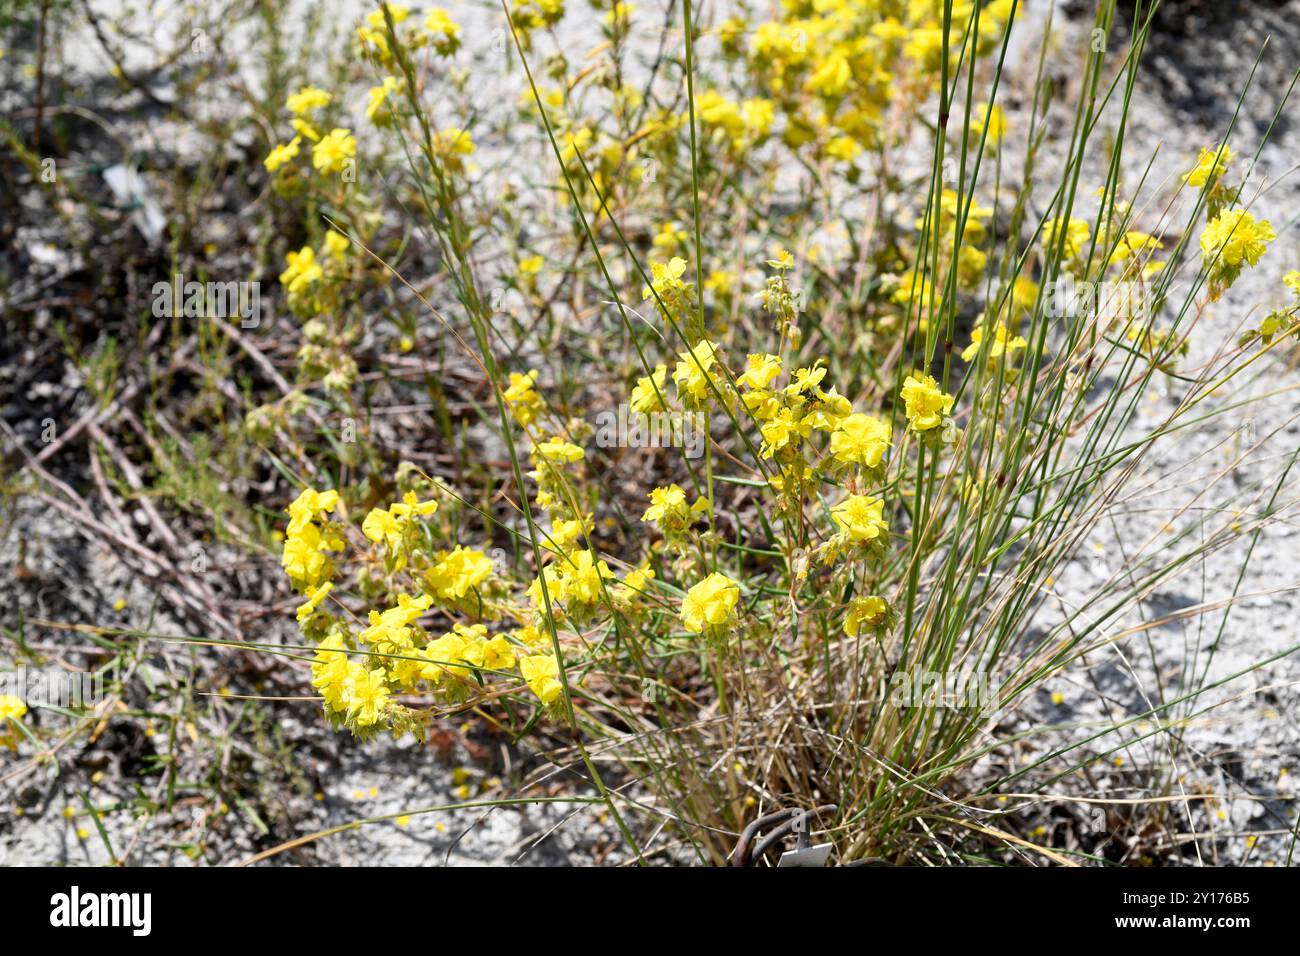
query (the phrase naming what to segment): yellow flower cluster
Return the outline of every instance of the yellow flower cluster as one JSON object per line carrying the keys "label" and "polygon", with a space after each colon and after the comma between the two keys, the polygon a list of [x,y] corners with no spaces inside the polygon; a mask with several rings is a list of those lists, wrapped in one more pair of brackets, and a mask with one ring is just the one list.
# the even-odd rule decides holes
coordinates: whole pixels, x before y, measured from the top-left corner
{"label": "yellow flower cluster", "polygon": [[449,552],[438,552],[436,562],[425,574],[425,583],[442,601],[459,601],[489,578],[493,570],[492,561],[484,552],[458,545]]}
{"label": "yellow flower cluster", "polygon": [[329,92],[313,86],[306,86],[289,95],[284,108],[291,114],[290,124],[296,135],[286,143],[275,143],[263,162],[267,171],[276,175],[276,187],[282,191],[292,188],[300,174],[292,162],[299,156],[304,138],[312,143],[312,165],[318,172],[328,175],[339,174],[348,169],[356,154],[356,139],[348,129],[335,127],[323,135],[316,127],[311,115],[331,105],[333,98]]}
{"label": "yellow flower cluster", "polygon": [[1199,242],[1209,277],[1210,297],[1216,299],[1234,282],[1244,268],[1256,266],[1266,251],[1269,243],[1276,239],[1276,233],[1269,220],[1258,220],[1249,212],[1240,208],[1227,208],[1210,221],[1200,237]]}
{"label": "yellow flower cluster", "polygon": [[385,544],[388,558],[394,570],[399,570],[406,565],[412,536],[418,532],[418,527],[414,519],[434,514],[438,506],[436,501],[419,502],[415,492],[407,492],[402,502],[396,503],[385,509],[375,507],[368,513],[362,524],[362,532],[370,541]]}
{"label": "yellow flower cluster", "polygon": [[319,492],[306,487],[288,508],[290,520],[285,533],[281,563],[296,588],[304,592],[325,583],[334,570],[328,553],[342,551],[345,543],[337,530],[325,520],[324,516],[333,512],[339,503],[338,491]]}

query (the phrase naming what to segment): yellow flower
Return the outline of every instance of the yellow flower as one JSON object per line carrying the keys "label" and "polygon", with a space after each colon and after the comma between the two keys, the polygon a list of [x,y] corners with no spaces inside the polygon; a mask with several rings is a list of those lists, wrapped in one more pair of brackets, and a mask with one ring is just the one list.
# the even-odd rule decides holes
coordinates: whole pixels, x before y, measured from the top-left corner
{"label": "yellow flower", "polygon": [[1282,280],[1284,285],[1296,295],[1300,297],[1300,270],[1291,270],[1284,275]]}
{"label": "yellow flower", "polygon": [[682,257],[672,257],[667,264],[651,262],[651,285],[643,287],[642,300],[651,298],[652,291],[667,304],[684,294],[685,285],[681,280],[687,264]]}
{"label": "yellow flower", "polygon": [[335,632],[317,645],[317,651],[312,664],[312,686],[322,693],[328,708],[335,711],[345,710],[342,700],[342,686],[348,672],[349,657],[342,635]]}
{"label": "yellow flower", "polygon": [[559,678],[560,672],[558,662],[554,654],[542,654],[522,657],[519,662],[520,672],[532,692],[545,704],[550,704],[563,694],[563,686]]}
{"label": "yellow flower", "polygon": [[826,154],[832,158],[845,162],[851,162],[863,151],[861,146],[854,138],[847,136],[839,136],[831,139],[826,145]]}
{"label": "yellow flower", "polygon": [[707,498],[700,498],[692,505],[687,505],[685,491],[676,484],[671,484],[666,487],[656,487],[649,495],[651,506],[644,512],[641,521],[653,523],[667,535],[677,534],[689,527],[696,515],[708,511],[711,506]]}
{"label": "yellow flower", "polygon": [[769,133],[775,120],[775,104],[771,99],[753,98],[743,102],[741,106],[741,119],[747,131],[756,138],[761,138]]}
{"label": "yellow flower", "polygon": [[884,502],[879,498],[867,495],[851,495],[832,510],[832,519],[851,542],[859,543],[870,542],[886,537],[888,533],[888,526],[883,514]]}
{"label": "yellow flower", "polygon": [[295,136],[289,143],[276,145],[267,156],[264,161],[264,165],[268,172],[274,172],[297,156],[300,150],[301,136]]}
{"label": "yellow flower", "polygon": [[905,378],[901,392],[910,426],[917,432],[929,430],[939,426],[950,412],[954,402],[953,396],[945,394],[930,375],[918,372]]}
{"label": "yellow flower", "polygon": [[287,98],[286,107],[292,113],[300,116],[317,109],[327,106],[331,101],[332,97],[327,91],[307,85]]}
{"label": "yellow flower", "polygon": [[714,344],[706,339],[696,344],[692,349],[680,353],[673,375],[673,380],[684,403],[697,408],[705,404],[710,394],[710,377],[707,372],[717,363],[717,352]]}
{"label": "yellow flower", "polygon": [[367,14],[367,24],[377,30],[386,28],[387,21],[385,15],[384,8],[386,8],[395,26],[402,23],[410,15],[410,8],[400,4],[390,3],[382,3],[380,9],[374,10]]}
{"label": "yellow flower", "polygon": [[733,272],[725,270],[714,269],[707,275],[704,285],[705,289],[719,296],[730,296],[734,290],[737,282],[737,275]]}
{"label": "yellow flower", "polygon": [[928,25],[912,30],[903,49],[904,56],[914,61],[922,72],[939,72],[943,62],[943,43],[944,31],[932,21]]}
{"label": "yellow flower", "polygon": [[[1014,353],[1027,347],[1027,341],[1021,336],[1008,337],[1008,332],[1005,324],[1000,323],[996,326],[993,343],[989,346],[988,359],[993,362],[1004,354],[1013,357]],[[972,341],[961,354],[963,360],[969,362],[978,355],[984,336],[984,330],[982,326],[975,326],[972,330]]]}
{"label": "yellow flower", "polygon": [[332,530],[325,531],[313,522],[317,518],[333,511],[338,502],[338,491],[319,492],[307,487],[288,508],[290,521],[285,533],[282,555],[282,566],[296,587],[305,591],[323,582],[331,574],[332,569],[326,552],[343,550],[344,543],[341,537]]}
{"label": "yellow flower", "polygon": [[323,276],[323,271],[316,260],[314,250],[309,246],[304,246],[300,251],[286,253],[287,268],[280,275],[279,280],[290,294],[300,293]]}
{"label": "yellow flower", "polygon": [[735,143],[745,131],[745,121],[741,114],[740,107],[715,90],[707,90],[695,97],[695,116],[699,116],[699,122],[708,126],[720,126]]}
{"label": "yellow flower", "polygon": [[363,534],[369,539],[374,542],[384,541],[390,550],[394,553],[398,551],[404,532],[404,525],[396,516],[386,509],[375,507],[369,512],[363,522],[362,527]]}
{"label": "yellow flower", "polygon": [[[687,243],[691,236],[674,221],[661,224],[659,231],[653,239],[652,244],[655,248],[670,250],[677,248]],[[682,263],[682,272],[685,267],[685,260],[676,259]]]}
{"label": "yellow flower", "polygon": [[320,141],[320,133],[313,127],[311,123],[300,117],[296,117],[290,120],[290,125],[299,136],[310,140],[314,143]]}
{"label": "yellow flower", "polygon": [[450,171],[458,173],[464,172],[465,168],[463,157],[473,154],[476,148],[469,132],[456,127],[447,127],[434,134],[434,150],[443,159],[446,166]]}
{"label": "yellow flower", "polygon": [[524,626],[513,632],[515,639],[526,646],[531,647],[539,645],[548,639],[547,635],[542,632],[535,626],[530,624]]}
{"label": "yellow flower", "polygon": [[1061,240],[1061,232],[1064,231],[1064,245],[1062,256],[1064,260],[1070,260],[1078,257],[1091,238],[1091,227],[1087,221],[1076,218],[1071,218],[1063,224],[1059,219],[1047,220],[1044,224],[1045,248],[1050,252],[1054,251]]}
{"label": "yellow flower", "polygon": [[552,438],[536,443],[533,450],[544,460],[560,463],[574,463],[581,460],[586,456],[583,449],[557,436],[553,436]]}
{"label": "yellow flower", "polygon": [[490,670],[505,670],[513,666],[515,662],[515,650],[506,637],[502,635],[497,635],[486,642],[484,646],[483,659],[483,667]]}
{"label": "yellow flower", "polygon": [[1201,149],[1195,167],[1182,177],[1188,185],[1198,188],[1204,187],[1208,181],[1213,185],[1224,175],[1233,157],[1232,150],[1225,144],[1220,148]]}
{"label": "yellow flower", "polygon": [[847,90],[852,78],[852,71],[846,58],[838,52],[831,52],[806,81],[804,88],[809,92],[828,97],[836,97],[841,95]]}
{"label": "yellow flower", "polygon": [[995,104],[990,108],[987,103],[981,103],[976,105],[972,113],[970,124],[970,134],[977,141],[984,132],[985,126],[984,118],[987,111],[988,115],[986,146],[995,147],[1000,144],[1005,134],[1006,126],[1005,114],[1001,107]]}
{"label": "yellow flower", "polygon": [[763,423],[759,431],[764,441],[759,453],[765,458],[770,458],[775,452],[784,448],[795,438],[805,438],[811,432],[811,424],[803,421],[801,416],[796,410],[783,407],[773,416]]}
{"label": "yellow flower", "polygon": [[563,554],[573,550],[579,540],[589,529],[588,522],[581,519],[574,519],[568,520],[557,518],[552,518],[552,530],[549,536],[543,543],[543,547]]}
{"label": "yellow flower", "polygon": [[440,599],[455,600],[462,598],[472,589],[483,583],[492,574],[493,566],[491,559],[481,551],[457,545],[451,552],[441,554],[440,559],[425,575],[426,582]]}
{"label": "yellow flower", "polygon": [[640,377],[632,389],[630,397],[630,407],[632,411],[644,414],[667,410],[667,406],[664,394],[667,376],[666,364],[657,364],[651,376]]}
{"label": "yellow flower", "polygon": [[1217,256],[1220,262],[1230,267],[1237,267],[1243,264],[1253,266],[1257,264],[1276,234],[1268,220],[1256,220],[1251,213],[1240,209],[1230,209],[1224,211],[1207,226],[1200,238],[1200,246],[1207,261],[1213,260]]}
{"label": "yellow flower", "polygon": [[417,665],[419,669],[419,676],[435,684],[440,683],[444,674],[451,674],[463,678],[469,676],[469,671],[464,665],[467,646],[476,635],[473,630],[467,628],[463,625],[457,623],[452,631],[445,633],[427,644],[422,656],[431,662],[427,665]]}
{"label": "yellow flower", "polygon": [[346,253],[350,246],[350,242],[347,236],[331,229],[324,237],[324,253],[339,264],[345,261]]}
{"label": "yellow flower", "polygon": [[658,522],[673,515],[688,516],[689,508],[686,504],[685,492],[677,484],[672,484],[666,487],[656,487],[650,494],[651,506],[643,515],[641,520],[647,522]]}
{"label": "yellow flower", "polygon": [[370,624],[360,635],[361,641],[372,646],[377,652],[386,654],[399,653],[412,647],[412,634],[410,626],[432,605],[432,596],[427,594],[414,598],[406,594],[398,594],[398,604],[381,612],[371,611],[368,618]]}
{"label": "yellow flower", "polygon": [[837,460],[850,464],[859,464],[869,468],[876,468],[891,445],[892,429],[889,423],[873,416],[856,412],[844,418],[831,436],[831,451]]}
{"label": "yellow flower", "polygon": [[777,355],[760,353],[747,355],[745,371],[737,377],[737,384],[755,390],[766,389],[771,382],[780,374],[782,366],[781,360]]}
{"label": "yellow flower", "polygon": [[313,146],[313,165],[316,170],[323,173],[338,173],[343,171],[349,160],[355,157],[356,142],[351,132],[342,128],[334,128]]}
{"label": "yellow flower", "polygon": [[369,100],[366,110],[366,118],[373,122],[382,122],[389,118],[391,112],[388,103],[389,96],[397,90],[399,85],[397,79],[392,76],[387,76],[381,85],[370,88],[368,92]]}
{"label": "yellow flower", "polygon": [[368,727],[380,722],[389,704],[389,692],[387,687],[385,671],[381,668],[369,669],[359,662],[349,662],[347,674],[343,681],[341,692],[341,700],[348,719],[358,727]]}
{"label": "yellow flower", "polygon": [[513,416],[520,425],[526,427],[534,421],[543,408],[542,398],[533,390],[539,374],[537,370],[531,370],[526,374],[510,373],[508,387],[502,395]]}
{"label": "yellow flower", "polygon": [[304,489],[294,501],[288,506],[287,511],[291,519],[291,525],[296,524],[300,525],[315,518],[334,511],[339,501],[339,494],[337,490],[330,490],[323,492],[318,492],[309,487]]}
{"label": "yellow flower", "polygon": [[333,584],[328,582],[317,586],[309,586],[305,592],[308,600],[296,608],[296,620],[301,623],[314,613],[332,589]]}
{"label": "yellow flower", "polygon": [[569,602],[586,605],[594,605],[602,598],[603,590],[602,581],[614,581],[614,576],[606,561],[598,560],[589,549],[575,552],[559,562],[558,567],[561,578],[561,593]]}
{"label": "yellow flower", "polygon": [[606,24],[612,26],[626,26],[636,9],[635,5],[621,0],[617,0],[611,6],[610,11],[606,13],[603,19]]}
{"label": "yellow flower", "polygon": [[1163,243],[1151,235],[1135,230],[1128,230],[1118,243],[1112,262],[1122,263],[1130,258],[1139,256],[1146,251],[1164,249]]}
{"label": "yellow flower", "polygon": [[402,544],[414,518],[433,514],[439,508],[436,501],[419,502],[414,492],[407,492],[402,502],[391,505],[388,509],[372,508],[362,523],[363,534],[370,540],[377,543],[383,541],[391,554],[400,558],[399,567],[405,567],[405,556],[402,550]]}
{"label": "yellow flower", "polygon": [[316,525],[309,523],[294,533],[286,535],[282,551],[282,567],[296,585],[305,588],[319,583],[328,573],[328,558],[322,533]]}
{"label": "yellow flower", "polygon": [[0,695],[0,727],[9,719],[19,720],[27,714],[28,709],[24,702],[14,694]]}
{"label": "yellow flower", "polygon": [[434,8],[426,17],[423,28],[433,41],[434,48],[441,55],[447,55],[455,51],[459,46],[460,27],[443,8]]}
{"label": "yellow flower", "polygon": [[783,247],[777,246],[773,254],[773,258],[767,260],[767,265],[773,269],[781,272],[788,271],[794,268],[795,263],[793,255]]}
{"label": "yellow flower", "polygon": [[654,570],[646,568],[638,568],[628,573],[624,580],[623,585],[625,592],[622,596],[626,600],[631,600],[646,592],[650,585],[650,581],[654,578]]}
{"label": "yellow flower", "polygon": [[850,604],[844,623],[844,630],[850,637],[856,637],[863,628],[875,629],[887,622],[889,606],[884,599],[878,596],[855,598]]}
{"label": "yellow flower", "polygon": [[699,633],[724,625],[733,617],[740,595],[738,584],[724,574],[714,572],[689,589],[683,601],[680,614],[682,623],[690,633]]}
{"label": "yellow flower", "polygon": [[817,388],[824,379],[827,371],[825,366],[819,365],[813,368],[802,368],[796,369],[790,382],[784,390],[787,395],[797,396]]}
{"label": "yellow flower", "polygon": [[544,259],[540,254],[520,259],[518,266],[521,275],[528,277],[532,277],[539,274],[544,264]]}

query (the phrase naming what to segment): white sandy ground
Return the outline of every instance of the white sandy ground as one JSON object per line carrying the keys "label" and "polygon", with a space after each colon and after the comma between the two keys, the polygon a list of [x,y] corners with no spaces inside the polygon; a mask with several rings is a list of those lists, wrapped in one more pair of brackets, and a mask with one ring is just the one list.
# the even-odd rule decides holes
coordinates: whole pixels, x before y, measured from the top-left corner
{"label": "white sandy ground", "polygon": [[[1211,659],[1220,617],[1171,623],[1117,649],[1095,653],[1089,673],[1059,679],[1007,720],[1008,729],[1069,725],[1002,759],[1027,761],[1051,746],[1091,735],[1086,722],[1146,711],[1161,685],[1173,696],[1178,676],[1198,661],[1212,680],[1231,675],[1300,643],[1297,613],[1300,560],[1293,512],[1278,516],[1260,538],[1234,608]],[[1243,504],[1274,477],[1300,438],[1295,393],[1285,393],[1242,414],[1218,417],[1162,445],[1054,585],[1061,607],[1084,604],[1099,582],[1132,568],[1137,548],[1159,548],[1189,524],[1215,527],[1220,517],[1197,509],[1238,489]],[[1225,128],[1254,51],[1266,32],[1281,31],[1233,144],[1240,155],[1252,152],[1296,61],[1300,1],[1281,11],[1259,10],[1158,49],[1132,109],[1125,175],[1132,190],[1158,146],[1135,226],[1155,229],[1165,197],[1199,146],[1213,144]],[[1291,781],[1300,771],[1300,657],[1292,655],[1208,694],[1196,708],[1221,699],[1226,703],[1187,726],[1179,766],[1211,764],[1186,781],[1233,797],[1214,806],[1187,803],[1193,830],[1231,835],[1201,842],[1189,861],[1223,862],[1247,859],[1245,830],[1261,833],[1249,861],[1284,860],[1288,826],[1294,827]],[[311,857],[287,854],[275,861],[362,864],[514,863],[563,864],[626,856],[599,808],[553,804],[518,809],[414,815],[402,826],[388,822],[339,833],[312,845]],[[307,776],[283,809],[295,835],[457,800],[450,765],[476,765],[459,746],[448,761],[408,742],[377,741],[363,746],[322,726],[311,703],[280,708],[280,729]],[[11,627],[19,607],[26,616],[146,625],[156,604],[106,547],[88,546],[77,530],[33,500],[23,500],[16,521],[31,542],[24,562],[45,584],[5,596],[18,561],[12,532],[0,544],[0,612]],[[100,785],[89,782],[95,760],[83,767],[67,761],[57,779],[48,772],[0,786],[0,863],[105,863],[108,855],[95,835],[82,840],[61,813],[85,789],[98,806],[130,795],[132,784],[111,761]],[[1261,155],[1270,175],[1256,212],[1273,220],[1280,237],[1262,263],[1205,314],[1183,368],[1205,361],[1231,330],[1247,323],[1251,303],[1282,304],[1280,275],[1300,265],[1300,177],[1289,171],[1300,151],[1300,132],[1288,121]],[[1142,609],[1147,619],[1227,597],[1234,586],[1250,540],[1246,534],[1154,593]],[[183,844],[194,810],[184,806],[144,827],[124,812],[104,816],[111,841],[119,850],[141,833],[134,861],[184,863]],[[1149,762],[1139,748],[1166,755],[1169,739],[1157,735],[1124,751],[1084,789],[1063,780],[1057,792],[1129,795],[1132,767]],[[257,826],[241,807],[211,842],[225,864],[250,857]],[[1181,395],[1181,383],[1170,380],[1142,399],[1134,433],[1157,426]],[[1069,27],[1051,69],[1068,85],[1079,57],[1080,26]],[[1270,359],[1253,389],[1259,394],[1300,383],[1300,373]],[[1229,467],[1245,447],[1271,435],[1266,451],[1242,467]],[[1023,54],[1010,82],[1024,96],[1033,63]],[[256,636],[260,640],[294,640],[286,621]],[[89,43],[79,61],[89,73],[104,67]],[[186,629],[158,612],[152,629],[177,633]],[[1276,500],[1289,506],[1298,487],[1294,476]],[[1045,5],[1030,3],[1029,26],[1041,21]],[[1139,622],[1132,615],[1109,625],[1114,633]],[[466,41],[495,22],[486,12]],[[488,773],[476,770],[468,784],[475,793]],[[0,781],[14,765],[0,756]],[[119,615],[111,607],[119,596],[129,603]],[[66,640],[54,634],[34,634],[37,641]],[[1084,178],[1085,194],[1102,181]],[[219,556],[209,573],[225,573]],[[1053,621],[1050,603],[1039,626]],[[1014,145],[1018,114],[1010,111]],[[1045,815],[1046,828],[1065,824]]]}

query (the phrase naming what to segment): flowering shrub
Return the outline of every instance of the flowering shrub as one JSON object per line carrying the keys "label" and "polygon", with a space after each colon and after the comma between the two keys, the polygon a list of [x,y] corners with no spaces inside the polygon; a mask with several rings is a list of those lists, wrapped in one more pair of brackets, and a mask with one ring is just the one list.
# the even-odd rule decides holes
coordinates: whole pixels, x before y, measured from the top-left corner
{"label": "flowering shrub", "polygon": [[[303,329],[295,391],[249,417],[248,431],[307,479],[287,510],[282,557],[326,718],[355,735],[424,733],[433,720],[472,709],[518,734],[568,728],[585,768],[634,846],[626,809],[600,776],[614,760],[669,808],[685,842],[715,860],[760,804],[839,805],[835,834],[843,857],[902,852],[925,822],[972,831],[935,796],[984,751],[997,715],[1109,637],[1103,623],[1143,594],[1142,581],[1109,581],[1093,596],[1102,617],[1071,611],[1029,636],[1054,579],[1138,456],[1296,328],[1300,277],[1288,276],[1292,300],[1209,366],[1183,374],[1190,311],[1200,314],[1268,253],[1276,231],[1246,198],[1227,144],[1191,156],[1177,196],[1192,206],[1187,231],[1142,217],[1112,166],[1087,210],[1078,190],[1097,114],[1080,105],[1067,164],[1040,220],[1030,215],[1031,174],[1018,192],[988,181],[1013,151],[1033,164],[1040,115],[1012,116],[995,102],[1019,4],[892,0],[787,0],[770,21],[745,14],[664,35],[683,68],[632,81],[629,50],[644,22],[630,4],[596,1],[604,43],[582,68],[549,40],[574,3],[509,2],[508,48],[523,61],[521,106],[497,127],[460,102],[465,80],[452,59],[470,40],[451,11],[380,7],[355,28],[354,48],[374,73],[361,130],[333,114],[346,92],[306,86],[289,96],[264,164],[283,203],[329,212],[313,243],[288,251],[280,284]],[[374,442],[356,342],[379,335],[396,344],[388,360],[444,348],[468,360],[483,388],[467,397],[478,437],[453,469],[418,465]],[[701,462],[667,450],[598,449],[591,444],[593,404],[611,394],[638,415],[696,416],[708,431]],[[385,225],[374,167],[386,153],[410,163],[399,201],[439,253],[442,289],[399,300],[391,287],[409,230]],[[887,695],[891,674],[945,673],[974,666],[998,687],[992,703],[945,709]],[[614,325],[586,333],[580,370],[541,361],[566,332],[550,322],[577,284],[594,287]],[[1050,314],[1051,289],[1065,281],[1136,283],[1154,306],[1137,314]],[[525,123],[551,159],[538,181],[501,183],[478,167],[480,148]],[[1162,430],[1121,440],[1143,388],[1177,374],[1188,393]],[[321,444],[322,412],[354,423],[356,441]],[[1104,50],[1084,56],[1084,87],[1106,84]],[[794,169],[799,187],[788,209],[771,198]],[[548,225],[544,241],[519,223],[521,209]],[[1145,569],[1164,576],[1188,560],[1176,553]],[[903,183],[903,163],[921,167],[919,186]]]}

